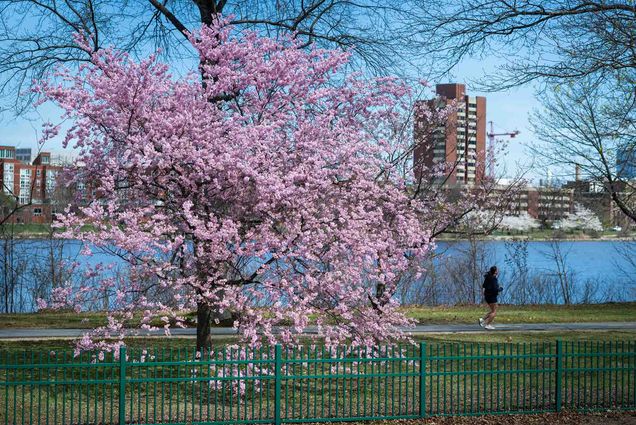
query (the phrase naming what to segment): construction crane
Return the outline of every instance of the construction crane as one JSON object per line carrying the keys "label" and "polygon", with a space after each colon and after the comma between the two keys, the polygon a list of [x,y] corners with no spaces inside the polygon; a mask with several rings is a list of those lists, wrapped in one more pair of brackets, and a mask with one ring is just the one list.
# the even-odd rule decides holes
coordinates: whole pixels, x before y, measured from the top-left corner
{"label": "construction crane", "polygon": [[[494,133],[494,122],[489,120],[490,131],[487,135],[489,142],[488,151],[488,155],[494,155],[495,143],[495,137],[500,136],[505,136],[511,138],[515,138],[521,132],[517,130],[512,132]],[[494,178],[495,176],[494,162],[492,159],[488,162],[489,166],[489,170],[488,171],[489,177]]]}

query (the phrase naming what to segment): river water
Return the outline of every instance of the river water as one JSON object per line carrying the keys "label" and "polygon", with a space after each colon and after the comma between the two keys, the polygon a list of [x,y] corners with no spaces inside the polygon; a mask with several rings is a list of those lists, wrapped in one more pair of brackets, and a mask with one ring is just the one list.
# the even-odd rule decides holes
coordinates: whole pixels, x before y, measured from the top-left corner
{"label": "river water", "polygon": [[[479,288],[482,274],[492,265],[497,265],[501,271],[500,282],[505,290],[502,296],[502,302],[521,303],[564,303],[563,289],[559,286],[564,274],[571,287],[570,302],[636,301],[636,242],[610,241],[561,241],[557,243],[538,241],[517,244],[501,241],[484,241],[472,244],[466,241],[452,242],[441,241],[436,248],[437,257],[430,266],[428,275],[416,282],[409,282],[399,296],[403,302],[411,303],[444,304],[479,302],[481,297]],[[42,272],[51,258],[51,241],[31,239],[16,241],[11,262],[2,261],[0,265],[0,311],[5,311],[11,289],[14,294],[9,311],[31,311],[35,309],[33,293],[36,286],[46,293],[48,274]],[[81,245],[76,240],[55,241],[53,257],[76,261],[80,264],[92,264],[115,261],[104,254],[97,254],[91,257],[80,256]],[[7,259],[6,246],[0,246],[0,258]],[[525,264],[526,273],[520,277],[518,263]]]}
{"label": "river water", "polygon": [[[636,241],[576,241],[534,241],[517,243],[501,241],[483,241],[477,243],[476,254],[474,247],[471,255],[471,244],[465,241],[453,242],[439,242],[436,251],[440,256],[439,262],[450,264],[451,268],[467,268],[470,258],[477,258],[478,268],[484,271],[491,265],[497,265],[500,270],[500,284],[509,291],[504,291],[504,302],[520,302],[511,292],[519,289],[519,271],[517,266],[525,257],[527,270],[527,280],[535,280],[535,285],[525,289],[531,291],[541,290],[543,285],[553,285],[559,287],[564,275],[573,287],[574,296],[571,302],[636,301]],[[552,298],[544,301],[558,303],[563,302],[562,294],[554,294]],[[540,297],[536,297],[536,302],[543,302]]]}
{"label": "river water", "polygon": [[[558,245],[572,270],[582,279],[591,279],[636,284],[636,275],[627,272],[630,268],[631,264],[624,254],[631,254],[636,257],[636,242],[618,241],[559,241]],[[527,243],[528,249],[528,266],[532,271],[549,273],[554,271],[553,247],[551,242],[541,241],[531,241]],[[482,243],[495,264],[505,272],[507,259],[509,252],[504,241],[486,241]],[[468,246],[467,242],[462,241],[453,243],[445,242],[439,242],[436,251],[451,257],[457,255],[457,251],[466,250]],[[636,269],[631,271],[636,273]]]}

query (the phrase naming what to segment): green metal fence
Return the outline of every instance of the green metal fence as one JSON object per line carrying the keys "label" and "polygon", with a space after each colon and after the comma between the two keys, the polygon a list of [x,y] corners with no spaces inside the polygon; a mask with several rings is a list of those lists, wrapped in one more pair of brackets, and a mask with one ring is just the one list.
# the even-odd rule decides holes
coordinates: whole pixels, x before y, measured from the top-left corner
{"label": "green metal fence", "polygon": [[636,342],[557,342],[550,343],[503,344],[493,343],[430,343],[417,346],[391,346],[373,350],[344,347],[330,351],[323,347],[249,349],[226,347],[199,354],[191,350],[156,349],[151,352],[121,348],[121,356],[106,355],[103,359],[87,352],[76,357],[70,352],[47,353],[32,351],[0,353],[0,424],[136,424],[279,423],[408,418],[444,415],[467,415],[544,412],[561,410],[636,409]]}

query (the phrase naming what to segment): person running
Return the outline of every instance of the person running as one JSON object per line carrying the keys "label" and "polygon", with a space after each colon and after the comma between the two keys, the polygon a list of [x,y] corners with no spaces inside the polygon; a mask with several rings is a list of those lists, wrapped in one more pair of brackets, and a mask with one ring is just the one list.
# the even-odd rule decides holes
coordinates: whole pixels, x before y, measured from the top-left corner
{"label": "person running", "polygon": [[496,328],[491,324],[496,316],[497,305],[498,299],[497,300],[498,295],[501,290],[499,286],[497,277],[498,275],[498,270],[496,266],[492,266],[489,271],[489,272],[484,275],[485,278],[482,286],[484,298],[489,307],[489,311],[483,318],[479,318],[479,323],[483,328],[491,330]]}

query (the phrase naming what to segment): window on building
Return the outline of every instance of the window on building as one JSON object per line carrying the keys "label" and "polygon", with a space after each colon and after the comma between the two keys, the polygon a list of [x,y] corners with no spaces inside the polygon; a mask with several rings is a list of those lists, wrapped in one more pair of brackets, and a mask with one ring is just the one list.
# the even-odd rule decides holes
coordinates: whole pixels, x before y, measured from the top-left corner
{"label": "window on building", "polygon": [[0,159],[14,159],[14,151],[10,149],[0,149]]}
{"label": "window on building", "polygon": [[20,169],[20,185],[19,202],[22,204],[26,204],[30,202],[31,196],[31,181],[32,169]]}
{"label": "window on building", "polygon": [[33,213],[34,216],[41,216],[42,214],[42,209],[40,208],[34,208]]}
{"label": "window on building", "polygon": [[3,191],[8,194],[13,193],[14,187],[14,164],[8,163],[3,163]]}

